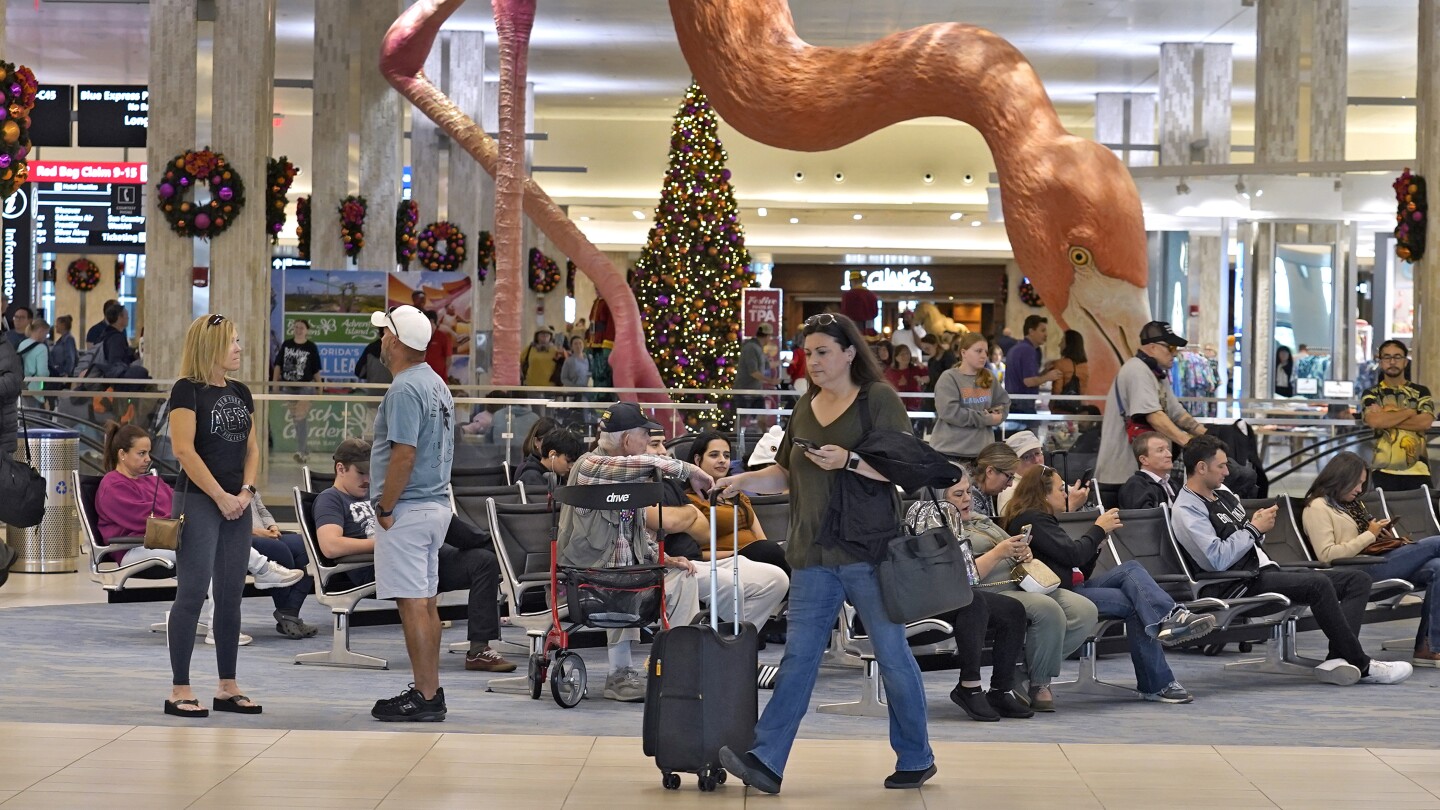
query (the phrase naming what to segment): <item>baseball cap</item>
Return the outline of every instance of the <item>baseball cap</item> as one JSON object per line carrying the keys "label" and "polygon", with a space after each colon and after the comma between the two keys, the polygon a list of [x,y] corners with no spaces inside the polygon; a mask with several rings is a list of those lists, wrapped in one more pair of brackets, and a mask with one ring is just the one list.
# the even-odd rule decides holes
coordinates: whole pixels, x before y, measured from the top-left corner
{"label": "baseball cap", "polygon": [[1173,347],[1181,348],[1187,345],[1187,341],[1182,337],[1175,334],[1169,323],[1160,321],[1151,321],[1142,328],[1139,334],[1141,345],[1146,345],[1156,343],[1165,343]]}
{"label": "baseball cap", "polygon": [[774,332],[774,329],[772,325],[768,323],[763,323],[758,325],[755,331],[755,336],[773,336]]}
{"label": "baseball cap", "polygon": [[663,430],[662,426],[646,417],[635,402],[618,402],[601,412],[599,426],[601,430],[608,433],[619,432],[640,428],[645,428],[649,430]]}
{"label": "baseball cap", "polygon": [[372,312],[370,319],[371,325],[377,328],[388,328],[395,332],[397,339],[406,346],[417,351],[423,351],[427,348],[433,329],[431,322],[420,310],[410,305],[399,305],[387,312],[383,311]]}
{"label": "baseball cap", "polygon": [[1006,438],[1004,443],[1014,450],[1017,456],[1023,456],[1030,452],[1043,449],[1043,445],[1035,434],[1028,430],[1022,430]]}
{"label": "baseball cap", "polygon": [[371,445],[368,441],[357,438],[346,438],[335,450],[332,457],[335,462],[350,466],[356,466],[362,474],[368,474],[370,461]]}

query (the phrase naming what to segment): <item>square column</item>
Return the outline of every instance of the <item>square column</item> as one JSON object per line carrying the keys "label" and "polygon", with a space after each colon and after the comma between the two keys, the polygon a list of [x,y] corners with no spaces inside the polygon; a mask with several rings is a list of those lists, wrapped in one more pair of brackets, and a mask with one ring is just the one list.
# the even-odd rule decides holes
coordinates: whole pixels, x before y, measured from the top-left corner
{"label": "square column", "polygon": [[350,55],[353,26],[349,0],[315,0],[313,104],[311,165],[311,217],[310,228],[311,262],[316,269],[339,270],[348,266],[341,240],[337,208],[342,198],[349,194],[351,119],[351,88]]}
{"label": "square column", "polygon": [[[1098,93],[1095,99],[1095,138],[1102,144],[1123,147],[1111,149],[1124,164],[1131,166],[1152,166],[1157,164],[1158,153],[1152,150],[1157,143],[1156,120],[1156,95],[1147,93]],[[1148,147],[1152,149],[1136,150],[1125,148],[1132,145]]]}
{"label": "square column", "polygon": [[[411,199],[418,207],[418,228],[442,218],[441,171],[441,155],[443,147],[448,147],[449,140],[432,120],[411,108],[410,113]],[[423,70],[425,77],[448,94],[449,83],[445,74],[442,52],[448,48],[448,37],[441,35],[428,55]]]}
{"label": "square column", "polygon": [[[1417,134],[1417,173],[1434,181],[1440,171],[1440,0],[1419,0],[1417,35],[1419,44],[1416,130]],[[1426,236],[1429,241],[1425,255],[1415,268],[1416,336],[1411,347],[1412,377],[1421,383],[1431,385],[1440,380],[1440,286],[1433,275],[1440,270],[1440,250],[1436,244],[1438,235],[1433,230]]]}
{"label": "square column", "polygon": [[368,200],[364,227],[365,245],[357,258],[358,269],[391,271],[395,270],[395,220],[397,207],[401,198],[402,168],[402,98],[380,73],[378,63],[384,36],[404,8],[398,0],[353,0],[354,26],[358,27],[360,99],[360,192]]}

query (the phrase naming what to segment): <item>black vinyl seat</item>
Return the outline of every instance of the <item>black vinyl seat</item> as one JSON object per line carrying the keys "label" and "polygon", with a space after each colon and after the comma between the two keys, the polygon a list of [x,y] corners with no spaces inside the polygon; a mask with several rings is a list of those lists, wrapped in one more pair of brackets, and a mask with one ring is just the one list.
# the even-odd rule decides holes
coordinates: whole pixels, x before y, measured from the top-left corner
{"label": "black vinyl seat", "polygon": [[76,495],[75,500],[82,535],[86,544],[91,578],[109,592],[117,592],[125,589],[127,581],[133,578],[162,579],[174,577],[175,564],[166,558],[150,558],[126,564],[104,559],[107,554],[123,555],[124,551],[141,546],[143,538],[116,539],[107,543],[102,539],[95,505],[102,476],[81,474],[78,470],[71,472],[71,484]]}
{"label": "black vinyl seat", "polygon": [[331,609],[333,630],[331,650],[298,654],[294,663],[351,668],[388,669],[388,663],[385,659],[354,652],[350,649],[349,620],[361,600],[375,597],[376,585],[374,581],[359,585],[336,581],[337,575],[374,565],[373,554],[352,555],[333,559],[323,554],[316,535],[314,512],[316,493],[303,491],[297,486],[293,492],[300,533],[311,561],[316,600]]}
{"label": "black vinyl seat", "polygon": [[750,495],[750,503],[768,539],[784,545],[788,535],[790,508],[789,494],[779,494],[775,495]]}

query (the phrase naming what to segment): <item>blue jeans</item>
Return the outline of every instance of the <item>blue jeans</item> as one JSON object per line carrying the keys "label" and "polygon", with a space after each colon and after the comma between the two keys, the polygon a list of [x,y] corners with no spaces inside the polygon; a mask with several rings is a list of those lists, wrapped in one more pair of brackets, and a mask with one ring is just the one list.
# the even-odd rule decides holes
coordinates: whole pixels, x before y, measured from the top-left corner
{"label": "blue jeans", "polygon": [[1430,651],[1440,650],[1440,536],[1430,536],[1410,545],[1398,548],[1383,555],[1384,563],[1359,567],[1375,581],[1391,578],[1400,578],[1426,588],[1422,617],[1416,640],[1417,649],[1428,638]]}
{"label": "blue jeans", "polygon": [[1126,635],[1137,680],[1137,689],[1143,694],[1157,694],[1176,679],[1166,661],[1162,645],[1156,639],[1160,623],[1174,610],[1175,602],[1153,579],[1137,561],[1130,560],[1077,586],[1074,590],[1093,602],[1102,618],[1123,618],[1126,622]]}
{"label": "blue jeans", "polygon": [[303,540],[298,534],[287,532],[276,538],[251,537],[251,545],[265,557],[287,568],[306,571],[306,575],[294,585],[270,590],[275,609],[286,614],[297,616],[307,595],[313,592],[314,586],[313,578],[306,570],[308,559]]}
{"label": "blue jeans", "polygon": [[886,614],[873,564],[859,563],[835,567],[817,566],[795,569],[791,578],[786,646],[772,696],[757,725],[752,753],[775,774],[782,775],[798,729],[808,709],[822,657],[842,602],[847,601],[855,607],[872,641],[888,700],[891,744],[897,755],[897,770],[925,770],[935,761],[928,740],[926,697],[919,667],[910,651],[902,625],[892,622]]}

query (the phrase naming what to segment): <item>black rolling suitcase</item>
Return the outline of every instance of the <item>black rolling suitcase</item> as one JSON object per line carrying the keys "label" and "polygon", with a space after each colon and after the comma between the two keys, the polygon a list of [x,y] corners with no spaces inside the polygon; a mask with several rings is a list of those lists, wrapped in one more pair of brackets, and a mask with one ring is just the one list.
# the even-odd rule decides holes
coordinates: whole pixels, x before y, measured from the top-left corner
{"label": "black rolling suitcase", "polygon": [[[662,785],[668,789],[679,789],[681,772],[696,773],[701,791],[713,791],[727,776],[719,761],[719,749],[724,745],[741,752],[751,748],[759,710],[756,677],[758,665],[758,632],[753,624],[740,622],[740,581],[738,565],[732,566],[735,608],[733,622],[720,626],[717,615],[718,573],[711,567],[710,625],[675,626],[657,636],[652,647],[643,722],[643,753],[654,758],[662,774]],[[711,495],[711,560],[716,558],[715,501]]]}

